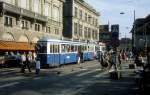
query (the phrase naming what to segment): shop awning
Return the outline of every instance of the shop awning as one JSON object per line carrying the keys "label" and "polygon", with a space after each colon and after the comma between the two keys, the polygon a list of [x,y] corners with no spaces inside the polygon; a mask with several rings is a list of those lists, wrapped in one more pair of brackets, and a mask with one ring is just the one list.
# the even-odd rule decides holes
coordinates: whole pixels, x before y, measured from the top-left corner
{"label": "shop awning", "polygon": [[19,42],[5,41],[0,41],[0,50],[16,50],[20,51],[18,50],[23,51],[34,51],[35,50],[34,46],[35,48],[35,44],[33,43]]}

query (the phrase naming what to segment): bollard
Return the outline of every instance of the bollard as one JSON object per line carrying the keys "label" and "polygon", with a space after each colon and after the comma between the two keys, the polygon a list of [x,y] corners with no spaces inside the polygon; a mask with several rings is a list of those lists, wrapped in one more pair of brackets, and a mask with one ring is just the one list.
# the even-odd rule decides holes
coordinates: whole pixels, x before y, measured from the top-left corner
{"label": "bollard", "polygon": [[135,64],[129,64],[129,69],[135,69]]}
{"label": "bollard", "polygon": [[121,77],[121,72],[119,71],[113,71],[109,73],[110,75],[110,79],[120,79]]}

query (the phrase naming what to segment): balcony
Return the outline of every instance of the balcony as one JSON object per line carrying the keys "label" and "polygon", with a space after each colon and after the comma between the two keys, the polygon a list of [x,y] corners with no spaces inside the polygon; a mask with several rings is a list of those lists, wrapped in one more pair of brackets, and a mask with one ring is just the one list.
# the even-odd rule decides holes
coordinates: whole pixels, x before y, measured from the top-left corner
{"label": "balcony", "polygon": [[2,8],[3,9],[7,11],[12,12],[18,14],[20,14],[21,8],[18,7],[7,3],[1,2],[0,3],[3,3],[1,4]]}
{"label": "balcony", "polygon": [[37,13],[35,13],[35,19],[41,20],[42,21],[47,22],[47,16],[42,15]]}
{"label": "balcony", "polygon": [[7,12],[13,13],[23,16],[28,17],[34,19],[41,20],[39,21],[47,22],[47,17],[43,15],[33,12],[29,10],[18,7],[14,5],[9,4],[4,2],[0,2],[0,7],[1,9],[6,11]]}
{"label": "balcony", "polygon": [[25,9],[21,9],[21,15],[26,16],[32,18],[36,17],[35,16],[35,13]]}

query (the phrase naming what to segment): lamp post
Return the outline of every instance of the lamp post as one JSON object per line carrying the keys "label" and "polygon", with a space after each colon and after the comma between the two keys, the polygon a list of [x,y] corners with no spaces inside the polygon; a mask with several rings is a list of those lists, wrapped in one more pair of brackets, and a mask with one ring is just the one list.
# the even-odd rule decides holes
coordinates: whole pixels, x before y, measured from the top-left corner
{"label": "lamp post", "polygon": [[136,26],[135,19],[135,9],[134,12],[134,19],[133,28],[132,39],[132,43],[133,47],[132,48],[132,52],[133,50],[135,54],[136,46],[136,41],[135,43],[136,39],[136,32],[135,34],[136,30],[135,32],[136,27],[135,24]]}
{"label": "lamp post", "polygon": [[[136,47],[136,41],[135,43],[136,39],[136,33],[135,28],[136,30],[135,19],[135,10],[133,10],[133,25],[132,38],[132,52],[135,53]],[[123,14],[122,15],[126,13],[122,12],[119,14]]]}

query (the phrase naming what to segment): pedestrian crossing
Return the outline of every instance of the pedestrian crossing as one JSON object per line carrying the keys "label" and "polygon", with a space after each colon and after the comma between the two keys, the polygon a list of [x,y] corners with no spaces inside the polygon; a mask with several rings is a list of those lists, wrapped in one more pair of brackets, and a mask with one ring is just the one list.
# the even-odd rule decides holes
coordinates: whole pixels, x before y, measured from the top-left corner
{"label": "pedestrian crossing", "polygon": [[[79,77],[92,73],[99,71],[101,71],[101,69],[96,69],[92,70],[86,71],[75,76]],[[86,70],[88,70],[87,68]]]}
{"label": "pedestrian crossing", "polygon": [[11,82],[13,83],[9,83],[2,85],[0,85],[0,88],[3,88],[15,85],[19,84],[19,82]]}

